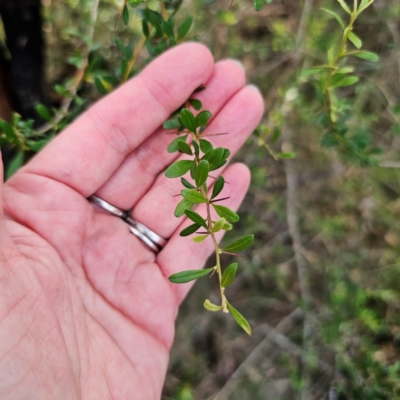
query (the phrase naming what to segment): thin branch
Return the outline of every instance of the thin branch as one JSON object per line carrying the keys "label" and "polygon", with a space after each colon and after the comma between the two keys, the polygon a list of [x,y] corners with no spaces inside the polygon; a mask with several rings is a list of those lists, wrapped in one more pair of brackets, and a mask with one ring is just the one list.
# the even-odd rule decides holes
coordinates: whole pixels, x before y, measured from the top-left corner
{"label": "thin branch", "polygon": [[[77,71],[72,85],[69,89],[70,95],[69,97],[65,98],[58,112],[55,116],[51,122],[45,124],[37,130],[40,134],[44,134],[50,130],[55,126],[64,118],[68,111],[73,101],[79,87],[85,75],[85,72],[88,65],[88,59],[90,50],[88,47],[85,58],[84,63],[81,69]],[[87,34],[91,42],[93,40],[95,28],[98,16],[99,0],[93,0],[90,16],[90,22]]]}

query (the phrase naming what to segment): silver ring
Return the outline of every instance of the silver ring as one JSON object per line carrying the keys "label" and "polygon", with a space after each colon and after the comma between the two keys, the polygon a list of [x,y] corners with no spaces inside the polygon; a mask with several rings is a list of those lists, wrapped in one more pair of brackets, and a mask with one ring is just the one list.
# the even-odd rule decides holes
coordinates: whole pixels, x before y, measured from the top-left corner
{"label": "silver ring", "polygon": [[130,232],[134,234],[137,237],[150,248],[153,252],[157,254],[161,249],[145,235],[141,232],[134,226],[128,223]]}
{"label": "silver ring", "polygon": [[116,207],[102,199],[94,195],[92,195],[87,199],[91,202],[99,206],[103,209],[114,215],[123,219],[124,219],[128,216],[128,212],[122,210]]}
{"label": "silver ring", "polygon": [[136,236],[154,252],[157,253],[163,248],[167,241],[166,239],[160,236],[143,224],[139,222],[134,220],[129,216],[130,212],[119,208],[96,196],[93,195],[87,199],[97,205],[106,211],[124,220],[129,226],[130,232]]}
{"label": "silver ring", "polygon": [[130,225],[133,226],[144,235],[150,239],[154,244],[158,246],[160,250],[164,247],[167,241],[167,240],[156,233],[150,229],[146,226],[139,222],[134,220],[132,217],[128,217],[124,220]]}

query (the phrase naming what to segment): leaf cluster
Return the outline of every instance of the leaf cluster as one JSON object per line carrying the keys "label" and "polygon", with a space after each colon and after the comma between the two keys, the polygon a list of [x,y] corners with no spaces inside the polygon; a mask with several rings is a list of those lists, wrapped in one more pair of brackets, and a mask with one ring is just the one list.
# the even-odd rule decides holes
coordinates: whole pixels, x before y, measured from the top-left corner
{"label": "leaf cluster", "polygon": [[[226,300],[225,289],[233,282],[238,267],[237,263],[230,264],[223,272],[221,265],[220,258],[223,253],[236,255],[250,246],[253,241],[253,235],[247,235],[235,241],[224,248],[220,248],[215,235],[219,232],[231,230],[233,224],[239,221],[239,215],[230,208],[216,203],[226,199],[219,197],[226,183],[222,175],[214,179],[213,186],[209,188],[210,172],[218,170],[226,164],[230,155],[229,149],[221,147],[216,147],[207,139],[211,134],[206,133],[207,125],[213,115],[207,110],[200,111],[202,105],[199,100],[191,98],[168,120],[163,125],[164,129],[174,131],[177,136],[170,144],[166,150],[170,153],[179,153],[181,157],[166,169],[165,174],[167,178],[180,178],[183,188],[180,193],[182,200],[177,204],[174,214],[178,218],[184,216],[192,223],[181,230],[180,235],[185,236],[195,235],[191,240],[196,243],[200,243],[209,238],[213,241],[216,254],[216,262],[215,267],[201,270],[185,270],[170,276],[169,280],[174,283],[186,283],[207,276],[217,275],[219,279],[221,296],[221,305],[212,304],[207,298],[204,303],[204,307],[210,311],[230,312],[238,324],[250,335],[251,329],[246,319]],[[202,205],[206,215],[204,216],[191,209],[198,205]],[[195,116],[189,108],[199,111]]]}
{"label": "leaf cluster", "polygon": [[320,9],[338,22],[342,31],[341,43],[336,50],[332,47],[328,51],[326,64],[303,69],[299,72],[299,78],[304,81],[313,79],[318,96],[322,101],[323,110],[318,114],[316,122],[324,128],[325,132],[322,138],[322,146],[336,149],[341,156],[356,163],[363,165],[373,165],[377,163],[380,150],[372,146],[370,142],[371,136],[370,132],[357,128],[356,130],[349,128],[347,122],[351,114],[351,103],[342,96],[343,91],[355,86],[360,80],[356,73],[355,68],[347,64],[349,58],[354,57],[371,62],[379,62],[379,56],[372,52],[362,50],[362,41],[354,31],[354,23],[361,13],[372,4],[374,0],[362,0],[360,4],[356,0],[352,10],[344,0],[337,0],[345,13],[349,16],[349,21],[346,25],[343,19],[336,11],[325,8]]}

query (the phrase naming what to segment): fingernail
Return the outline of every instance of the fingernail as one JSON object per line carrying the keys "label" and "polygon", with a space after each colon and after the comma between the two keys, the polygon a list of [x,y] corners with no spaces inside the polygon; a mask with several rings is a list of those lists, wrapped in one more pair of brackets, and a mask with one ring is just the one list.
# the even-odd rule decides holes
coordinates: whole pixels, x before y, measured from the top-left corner
{"label": "fingernail", "polygon": [[251,84],[246,86],[248,87],[246,88],[249,88],[256,91],[256,92],[261,93],[261,92],[258,86],[254,85],[255,84]]}
{"label": "fingernail", "polygon": [[245,68],[242,62],[238,60],[234,59],[231,60],[238,65],[244,72],[245,70]]}

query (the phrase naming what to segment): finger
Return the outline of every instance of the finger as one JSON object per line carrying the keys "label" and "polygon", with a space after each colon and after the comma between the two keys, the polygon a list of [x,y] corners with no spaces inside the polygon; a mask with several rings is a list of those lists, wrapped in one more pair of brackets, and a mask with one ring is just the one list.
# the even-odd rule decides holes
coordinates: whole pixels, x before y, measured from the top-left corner
{"label": "finger", "polygon": [[207,81],[213,70],[213,59],[208,49],[200,44],[189,43],[172,48],[154,61],[137,76],[95,105],[53,141],[21,171],[45,176],[65,184],[87,197],[92,194],[107,181],[129,153],[133,150],[167,119],[171,113],[183,103],[198,86]]}
{"label": "finger", "polygon": [[[193,222],[186,220],[178,226],[166,246],[158,256],[157,261],[164,276],[168,277],[173,274],[185,270],[193,270],[202,268],[208,258],[214,250],[214,246],[211,238],[207,238],[203,243],[195,243],[188,238],[179,236],[179,232],[184,228]],[[242,164],[234,164],[228,167],[224,175],[231,185],[227,185],[226,195],[231,197],[223,203],[224,205],[234,210],[238,209],[248,189],[250,181],[250,173],[247,167]],[[172,284],[172,287],[176,294],[179,301],[183,300],[193,283],[181,285]],[[206,218],[206,206],[202,203],[195,211]],[[216,234],[217,239],[220,241],[225,231],[221,231]],[[216,214],[212,213],[214,219],[217,218]]]}
{"label": "finger", "polygon": [[[159,173],[165,169],[177,157],[177,153],[170,154],[166,150],[170,142],[175,138],[173,135],[165,134],[165,130],[159,129],[127,157],[115,173],[96,193],[99,197],[122,209],[131,209],[136,203],[150,188]],[[220,110],[238,91],[244,87],[245,81],[244,70],[236,63],[229,59],[216,64],[212,75],[206,83],[206,89],[195,96],[203,102],[203,109],[208,110],[215,116]]]}
{"label": "finger", "polygon": [[[228,132],[228,135],[211,137],[206,139],[211,139],[215,146],[221,146],[229,148],[231,152],[231,157],[235,154],[258,124],[261,118],[263,111],[263,103],[262,98],[259,92],[249,87],[246,87],[236,94],[221,111],[216,118],[210,125],[206,132]],[[167,179],[164,174],[160,175],[152,187],[135,206],[132,213],[133,218],[142,223],[163,237],[169,238],[180,222],[173,214],[176,206],[182,198],[178,196],[182,189],[182,185],[179,179]],[[220,173],[220,169],[211,174],[216,177]],[[223,196],[226,196],[224,188]],[[213,183],[210,178],[209,183]],[[224,187],[230,187],[228,184]]]}

